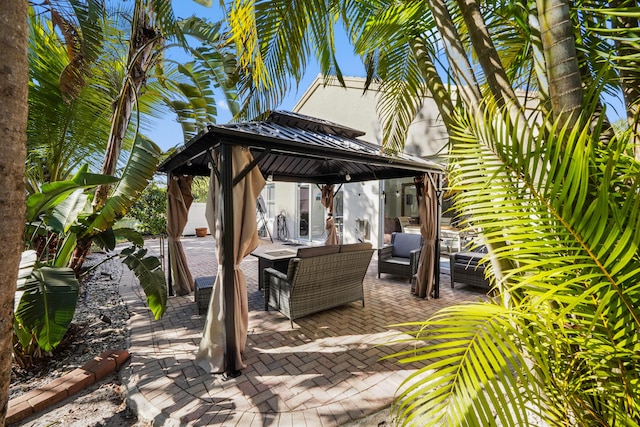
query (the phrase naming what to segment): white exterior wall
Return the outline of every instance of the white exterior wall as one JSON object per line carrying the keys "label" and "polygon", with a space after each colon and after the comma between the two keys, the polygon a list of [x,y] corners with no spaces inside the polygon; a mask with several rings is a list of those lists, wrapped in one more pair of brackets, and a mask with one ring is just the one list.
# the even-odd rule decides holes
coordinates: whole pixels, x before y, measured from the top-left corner
{"label": "white exterior wall", "polygon": [[319,75],[292,109],[295,112],[330,121],[365,132],[359,139],[373,143],[380,144],[381,138],[380,127],[377,119],[375,93],[369,90],[366,94],[362,93],[364,81],[362,78],[353,78],[345,77],[346,88],[341,87],[336,81],[324,87],[322,79]]}
{"label": "white exterior wall", "polygon": [[[337,81],[330,81],[325,87],[323,79],[320,75],[312,84],[293,108],[294,112],[320,118],[362,131],[367,133],[361,139],[372,143],[381,144],[381,128],[377,119],[376,106],[377,93],[374,88],[363,94],[365,78],[345,77],[346,88],[341,87]],[[387,198],[395,195],[396,188],[382,188],[384,183],[380,181],[373,181],[362,183],[348,183],[343,186],[344,198],[344,216],[343,243],[355,243],[359,237],[356,229],[363,219],[368,221],[369,229],[369,241],[376,247],[383,246],[382,223],[384,216],[384,192]],[[448,136],[439,115],[437,106],[432,98],[426,98],[423,107],[410,127],[405,147],[407,153],[421,157],[436,156],[448,142]],[[400,212],[388,211],[387,215],[393,217],[400,216]],[[387,185],[398,185],[389,181]],[[388,202],[390,208],[394,205]]]}
{"label": "white exterior wall", "polygon": [[[358,242],[360,238],[372,243],[374,247],[379,246],[378,237],[379,226],[380,196],[379,181],[368,181],[370,182],[352,183],[348,183],[343,186],[344,201],[343,224],[343,243],[353,243]],[[368,226],[368,234],[366,229]]]}
{"label": "white exterior wall", "polygon": [[[295,227],[297,226],[296,211],[296,191],[297,183],[281,182],[276,184],[275,189],[275,210],[277,215],[283,212],[286,217],[286,222],[288,233],[288,238],[293,240]],[[272,234],[274,241],[278,239],[277,226],[277,222],[274,217]]]}
{"label": "white exterior wall", "polygon": [[[209,227],[205,217],[205,213],[206,203],[194,202],[191,206],[188,213],[188,220],[186,225],[183,231],[183,236],[191,236],[195,235],[195,228],[200,228],[202,227],[207,228]],[[210,234],[212,230],[208,230],[208,234]]]}

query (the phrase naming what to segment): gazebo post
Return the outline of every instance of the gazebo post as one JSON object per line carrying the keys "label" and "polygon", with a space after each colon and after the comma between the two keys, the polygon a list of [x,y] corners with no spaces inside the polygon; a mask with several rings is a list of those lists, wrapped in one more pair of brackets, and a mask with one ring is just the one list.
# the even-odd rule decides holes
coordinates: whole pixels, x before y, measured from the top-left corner
{"label": "gazebo post", "polygon": [[[168,296],[174,296],[174,292],[172,279],[171,256],[171,251],[167,247],[167,259],[168,281],[167,283],[168,287]],[[172,177],[171,172],[167,172],[167,189],[169,189],[169,185],[171,181]],[[169,209],[167,205],[167,211]],[[168,193],[167,198],[168,200]],[[168,235],[167,238],[168,241]]]}
{"label": "gazebo post", "polygon": [[224,272],[223,285],[226,341],[225,372],[228,377],[234,377],[239,375],[236,365],[236,334],[235,327],[234,259],[233,192],[233,170],[232,145],[222,142],[221,147],[221,177],[220,187],[222,195],[222,232],[220,236],[223,250],[221,255]]}
{"label": "gazebo post", "polygon": [[442,193],[443,195],[442,187],[443,177],[441,173],[436,174],[435,185],[437,205],[436,213],[437,217],[436,236],[436,243],[434,253],[435,259],[434,268],[435,272],[434,293],[434,298],[439,298],[440,282],[440,233],[442,209]]}

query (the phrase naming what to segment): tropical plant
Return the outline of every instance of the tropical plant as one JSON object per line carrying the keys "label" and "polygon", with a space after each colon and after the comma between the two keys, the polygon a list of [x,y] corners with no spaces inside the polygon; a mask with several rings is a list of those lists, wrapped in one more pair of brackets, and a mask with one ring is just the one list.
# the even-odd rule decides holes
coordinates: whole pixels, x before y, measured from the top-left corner
{"label": "tropical plant", "polygon": [[49,18],[39,10],[31,9],[29,16],[29,113],[27,145],[28,150],[26,179],[28,194],[38,192],[42,183],[66,180],[83,164],[89,164],[94,171],[100,166],[109,132],[111,103],[113,98],[112,90],[101,70],[104,68],[100,60],[100,52],[104,42],[106,19],[104,7],[100,1],[91,1],[84,3],[74,2],[72,10],[49,8]]}
{"label": "tropical plant", "polygon": [[209,190],[209,177],[194,177],[192,184],[192,194],[194,198],[194,202],[206,202],[207,195]]}
{"label": "tropical plant", "polygon": [[426,322],[410,325],[419,348],[401,355],[403,361],[423,361],[425,366],[402,386],[395,412],[405,425],[424,425],[426,419],[435,425],[492,425],[498,418],[502,425],[529,425],[533,415],[551,425],[638,425],[640,421],[640,390],[635,379],[640,371],[640,338],[637,333],[640,319],[640,276],[638,244],[640,232],[637,209],[640,202],[636,194],[640,167],[626,152],[631,133],[627,132],[612,139],[607,147],[600,147],[599,132],[591,133],[588,126],[559,125],[557,121],[550,134],[543,128],[525,136],[506,122],[500,123],[502,115],[489,108],[485,117],[469,117],[460,122],[467,134],[456,137],[452,153],[456,166],[451,176],[457,207],[472,218],[488,245],[500,248],[491,255],[511,261],[513,268],[503,270],[494,301],[453,307],[441,311]]}
{"label": "tropical plant", "polygon": [[26,50],[28,41],[27,6],[24,1],[0,3],[0,15],[3,25],[0,26],[0,54],[3,58],[2,75],[0,79],[0,137],[3,142],[3,148],[0,152],[0,169],[2,173],[2,183],[0,189],[0,234],[3,240],[3,252],[0,258],[0,336],[0,425],[4,425],[7,412],[11,377],[11,350],[13,305],[21,248],[25,206],[25,192],[23,180],[25,166],[27,115],[28,64]]}
{"label": "tropical plant", "polygon": [[[34,6],[30,18],[30,73],[29,158],[27,180],[29,193],[37,192],[42,183],[67,179],[83,164],[89,164],[92,170],[101,169],[108,151],[109,165],[105,171],[112,175],[125,159],[139,129],[150,129],[150,119],[173,112],[181,124],[186,141],[215,120],[216,108],[214,89],[218,88],[232,109],[236,108],[235,92],[228,74],[234,70],[234,57],[231,51],[223,46],[220,26],[194,16],[177,22],[173,16],[169,1],[135,2],[133,9],[106,9],[102,1],[93,0],[85,3],[61,1]],[[187,60],[176,61],[176,50],[182,50]],[[149,23],[145,14],[155,17]],[[145,37],[130,37],[137,32]]]}
{"label": "tropical plant", "polygon": [[[396,408],[400,425],[528,425],[530,412],[555,425],[638,425],[638,252],[637,202],[638,164],[629,154],[629,146],[638,151],[638,52],[635,33],[639,16],[636,2],[569,2],[562,0],[543,0],[523,2],[430,1],[344,1],[260,2],[248,0],[231,3],[228,18],[240,57],[242,93],[247,95],[244,107],[249,116],[257,116],[278,103],[293,83],[301,81],[309,54],[316,54],[323,72],[338,71],[332,35],[334,25],[341,22],[364,61],[369,82],[378,82],[383,93],[378,108],[384,128],[384,145],[389,152],[401,150],[406,132],[424,95],[433,96],[452,140],[451,179],[459,210],[482,229],[496,295],[494,303],[448,308],[426,322],[411,325],[419,348],[405,359],[425,361],[425,369],[402,386]],[[630,131],[616,135],[607,120],[606,98],[622,90]]]}
{"label": "tropical plant", "polygon": [[30,250],[23,253],[18,280],[17,290],[21,293],[14,320],[14,360],[23,367],[29,367],[34,359],[41,356],[45,352],[49,352],[60,343],[73,318],[77,302],[79,287],[79,282],[70,268],[36,267],[37,257],[36,251]]}
{"label": "tropical plant", "polygon": [[[34,258],[32,265],[26,263],[18,289],[23,292],[18,303],[15,319],[15,331],[17,339],[14,348],[16,359],[27,365],[38,353],[50,351],[60,343],[73,317],[78,294],[78,282],[74,271],[66,267],[79,237],[88,239],[111,253],[116,247],[116,237],[123,237],[132,242],[134,246],[113,255],[121,257],[126,265],[136,274],[147,297],[147,301],[156,319],[161,317],[166,307],[167,294],[165,277],[157,257],[146,257],[146,251],[135,247],[143,247],[142,235],[131,229],[117,227],[117,221],[122,218],[153,176],[159,155],[159,149],[149,141],[139,138],[121,179],[89,173],[86,165],[69,181],[59,181],[43,185],[41,192],[31,195],[27,200],[27,222],[25,241]],[[116,189],[100,211],[94,212],[90,204],[91,195],[86,192],[109,182],[118,182]]]}
{"label": "tropical plant", "polygon": [[[163,105],[177,114],[186,138],[194,135],[209,123],[215,121],[216,105],[213,89],[216,85],[223,90],[232,109],[235,109],[235,90],[226,73],[233,71],[233,56],[220,45],[221,37],[220,26],[194,17],[179,22],[174,19],[170,0],[156,0],[150,1],[136,0],[133,5],[130,24],[126,31],[130,36],[126,55],[119,62],[122,66],[116,79],[118,91],[114,99],[114,110],[111,116],[111,126],[102,166],[102,175],[114,175],[125,143],[128,137],[135,139],[138,132],[142,113],[158,111],[159,106]],[[92,232],[79,235],[74,252],[68,265],[78,273],[91,245]],[[194,60],[184,64],[169,60],[163,56],[167,39],[185,49]],[[106,184],[98,187],[93,202],[94,211],[102,211],[112,187]],[[197,40],[199,46],[191,47],[186,41],[187,34]],[[101,227],[108,227],[114,224],[102,223]]]}

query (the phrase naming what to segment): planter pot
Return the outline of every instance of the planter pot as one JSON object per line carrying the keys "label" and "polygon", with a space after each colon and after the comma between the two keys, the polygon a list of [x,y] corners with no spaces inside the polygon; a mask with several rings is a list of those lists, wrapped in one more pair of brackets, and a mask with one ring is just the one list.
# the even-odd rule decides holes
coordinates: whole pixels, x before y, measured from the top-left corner
{"label": "planter pot", "polygon": [[195,230],[197,238],[198,237],[205,237],[207,234],[207,228],[196,228]]}

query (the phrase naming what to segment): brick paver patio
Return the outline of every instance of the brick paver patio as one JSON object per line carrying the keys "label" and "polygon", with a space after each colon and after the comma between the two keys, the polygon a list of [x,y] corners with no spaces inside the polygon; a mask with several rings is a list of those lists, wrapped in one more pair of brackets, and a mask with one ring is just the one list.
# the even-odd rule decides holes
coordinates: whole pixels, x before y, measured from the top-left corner
{"label": "brick paver patio", "polygon": [[[365,308],[358,302],[295,320],[293,329],[288,318],[276,311],[264,312],[262,292],[258,290],[258,259],[249,255],[240,265],[247,278],[249,299],[249,333],[244,357],[247,366],[239,377],[224,381],[223,376],[206,373],[194,363],[206,316],[199,316],[193,295],[169,298],[168,309],[163,319],[154,321],[144,302],[144,294],[126,268],[121,283],[121,291],[130,308],[130,346],[131,360],[124,372],[130,403],[141,417],[162,425],[287,426],[343,426],[390,406],[399,383],[420,366],[414,364],[402,365],[392,360],[380,360],[385,356],[406,348],[406,344],[393,344],[394,340],[403,336],[401,329],[388,326],[400,322],[424,320],[444,306],[483,298],[482,290],[461,286],[451,289],[446,271],[441,276],[440,299],[428,301],[411,296],[408,282],[385,275],[377,280],[375,254],[365,279]],[[204,238],[183,238],[184,248],[194,277],[216,274],[215,241],[209,236]],[[148,241],[150,252],[158,252],[158,240]]]}

